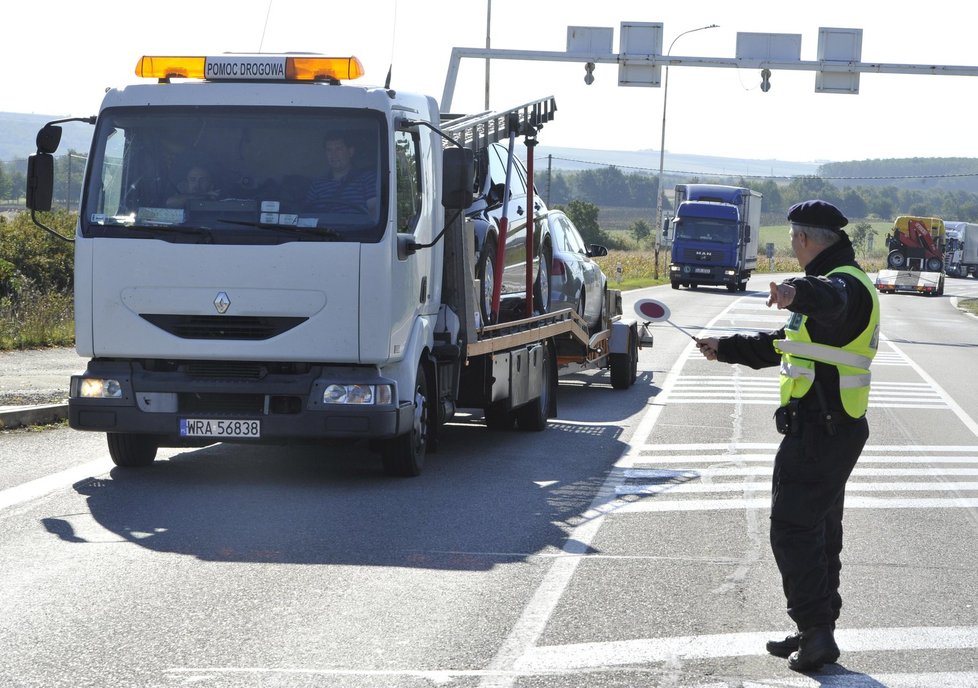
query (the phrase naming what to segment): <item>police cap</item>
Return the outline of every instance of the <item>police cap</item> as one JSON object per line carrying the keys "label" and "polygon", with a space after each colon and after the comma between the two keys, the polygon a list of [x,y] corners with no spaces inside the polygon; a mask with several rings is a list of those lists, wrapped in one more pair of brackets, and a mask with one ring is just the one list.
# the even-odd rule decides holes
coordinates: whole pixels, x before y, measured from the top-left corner
{"label": "police cap", "polygon": [[789,222],[804,225],[830,229],[841,233],[841,228],[848,224],[848,219],[832,204],[822,200],[809,200],[792,205],[788,211],[787,218]]}

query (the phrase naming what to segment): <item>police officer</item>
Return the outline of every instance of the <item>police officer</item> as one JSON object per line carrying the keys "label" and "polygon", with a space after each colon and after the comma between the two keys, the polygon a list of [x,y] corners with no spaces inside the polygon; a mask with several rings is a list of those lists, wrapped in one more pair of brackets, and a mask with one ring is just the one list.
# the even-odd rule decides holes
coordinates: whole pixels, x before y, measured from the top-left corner
{"label": "police officer", "polygon": [[795,671],[815,671],[840,657],[833,633],[842,603],[839,588],[841,565],[843,504],[846,483],[868,437],[867,411],[870,381],[869,366],[877,350],[880,316],[876,288],[856,262],[853,246],[843,229],[848,219],[833,205],[821,200],[809,200],[790,207],[788,214],[792,249],[806,275],[771,283],[767,305],[790,311],[786,325],[778,331],[695,340],[706,359],[741,364],[757,369],[780,364],[781,406],[775,414],[777,430],[785,435],[776,454],[773,471],[770,542],[780,572],[789,615],[798,629],[783,640],[768,641],[767,652],[787,659]]}

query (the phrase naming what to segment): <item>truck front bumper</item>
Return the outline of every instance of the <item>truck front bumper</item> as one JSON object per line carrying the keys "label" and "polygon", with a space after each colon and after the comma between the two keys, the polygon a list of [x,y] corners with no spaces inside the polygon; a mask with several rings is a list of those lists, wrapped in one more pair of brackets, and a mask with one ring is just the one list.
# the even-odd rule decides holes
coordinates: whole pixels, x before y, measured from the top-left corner
{"label": "truck front bumper", "polygon": [[694,284],[717,285],[740,285],[740,275],[736,269],[723,266],[708,266],[684,264],[670,264],[670,280],[674,282]]}
{"label": "truck front bumper", "polygon": [[[413,425],[414,411],[413,401],[398,402],[396,382],[382,377],[373,367],[304,365],[292,372],[268,372],[268,364],[214,362],[171,364],[164,370],[153,370],[145,363],[95,360],[90,361],[84,374],[72,377],[68,425],[79,430],[157,435],[162,445],[220,441],[273,442],[289,440],[388,438],[404,432]],[[391,391],[389,403],[324,403],[325,390],[332,385],[389,386]],[[187,421],[259,421],[257,436],[201,436],[187,433]],[[109,381],[113,396],[83,396],[82,389],[99,388],[100,381]]]}

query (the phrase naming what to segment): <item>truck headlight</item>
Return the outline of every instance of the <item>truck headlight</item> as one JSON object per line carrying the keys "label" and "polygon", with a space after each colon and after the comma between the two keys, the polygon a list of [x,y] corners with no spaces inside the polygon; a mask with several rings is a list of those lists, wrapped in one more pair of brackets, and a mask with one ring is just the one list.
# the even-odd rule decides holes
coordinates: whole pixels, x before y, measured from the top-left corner
{"label": "truck headlight", "polygon": [[112,398],[117,399],[123,397],[122,387],[119,381],[114,379],[86,378],[74,378],[72,382],[71,396],[85,398]]}
{"label": "truck headlight", "polygon": [[670,271],[673,272],[679,272],[682,268],[678,265],[670,265]]}
{"label": "truck headlight", "polygon": [[323,392],[323,404],[366,404],[370,405],[385,404],[390,404],[392,397],[392,385],[339,384],[329,384]]}
{"label": "truck headlight", "polygon": [[724,275],[727,276],[733,276],[737,275],[736,270],[730,269],[728,269],[724,271]]}

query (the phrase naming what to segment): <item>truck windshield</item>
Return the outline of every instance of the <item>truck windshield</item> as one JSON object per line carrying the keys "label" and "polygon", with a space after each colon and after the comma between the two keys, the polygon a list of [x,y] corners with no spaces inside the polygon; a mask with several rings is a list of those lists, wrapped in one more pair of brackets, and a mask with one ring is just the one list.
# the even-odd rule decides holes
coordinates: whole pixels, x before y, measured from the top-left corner
{"label": "truck windshield", "polygon": [[731,244],[736,242],[738,236],[736,223],[725,221],[710,220],[697,218],[685,218],[677,224],[674,239],[679,240],[701,241]]}
{"label": "truck windshield", "polygon": [[385,123],[381,114],[362,110],[310,108],[146,107],[107,109],[100,114],[94,139],[89,177],[81,209],[83,235],[143,238],[150,236],[176,242],[241,243],[280,243],[284,241],[379,241],[385,229],[387,158]]}

